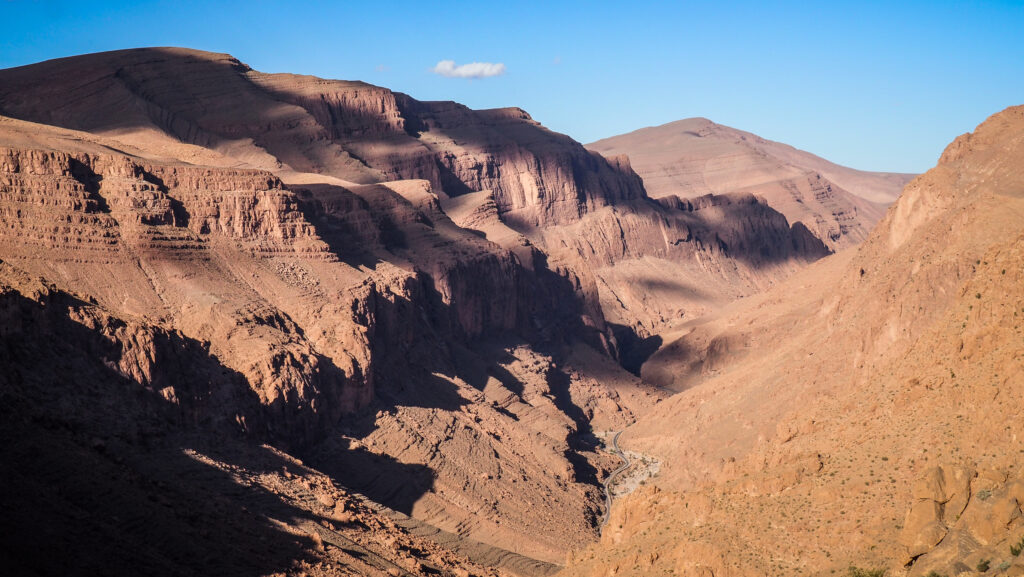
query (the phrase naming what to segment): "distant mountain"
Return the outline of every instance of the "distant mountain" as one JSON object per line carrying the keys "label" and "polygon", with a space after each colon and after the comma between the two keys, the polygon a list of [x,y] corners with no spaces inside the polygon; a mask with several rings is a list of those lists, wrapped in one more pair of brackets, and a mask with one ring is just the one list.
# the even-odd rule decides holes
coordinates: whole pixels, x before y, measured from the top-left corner
{"label": "distant mountain", "polygon": [[909,174],[865,172],[837,165],[807,152],[701,118],[690,118],[597,141],[586,146],[607,156],[623,154],[628,156],[634,169],[643,179],[646,190],[653,197],[678,196],[682,198],[733,192],[750,192],[765,198],[769,205],[783,213],[790,222],[800,221],[831,248],[841,249],[861,242],[884,213],[884,208],[898,197],[903,187],[914,175]]}

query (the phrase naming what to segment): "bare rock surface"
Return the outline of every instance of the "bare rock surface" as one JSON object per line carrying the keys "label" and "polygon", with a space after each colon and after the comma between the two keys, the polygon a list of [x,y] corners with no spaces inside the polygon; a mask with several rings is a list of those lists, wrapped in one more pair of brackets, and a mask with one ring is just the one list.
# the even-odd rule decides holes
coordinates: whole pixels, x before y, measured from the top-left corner
{"label": "bare rock surface", "polygon": [[103,307],[57,289],[4,262],[0,264],[0,359],[5,369],[0,376],[0,392],[4,401],[0,425],[5,439],[18,439],[3,445],[4,489],[0,496],[5,513],[0,522],[7,536],[0,548],[6,571],[15,574],[138,574],[415,575],[432,572],[490,575],[498,574],[400,528],[324,475],[278,449],[250,441],[267,435],[275,420],[242,375],[224,366],[206,344],[179,332],[135,318],[119,318]]}
{"label": "bare rock surface", "polygon": [[[3,255],[8,265],[66,288],[107,309],[203,343],[246,395],[247,409],[232,398],[205,401],[228,413],[218,417],[298,454],[317,456],[334,478],[369,493],[382,502],[459,535],[495,545],[533,526],[519,548],[524,555],[559,562],[567,546],[592,534],[596,481],[576,436],[584,435],[595,412],[616,411],[620,423],[630,420],[634,409],[654,401],[641,387],[624,397],[583,377],[571,378],[540,357],[538,369],[509,369],[501,362],[512,350],[535,359],[529,340],[557,344],[581,330],[574,294],[557,274],[542,268],[525,269],[512,254],[447,220],[427,182],[291,191],[270,173],[255,170],[148,164],[123,156],[8,148],[3,155]],[[174,402],[189,402],[190,396],[151,375],[180,365],[156,353],[127,350],[119,369]],[[519,501],[507,498],[514,493],[546,503],[543,509],[560,513],[542,530]],[[365,477],[364,451],[353,451],[338,435],[356,435],[363,447],[375,448],[370,478]],[[470,341],[484,334],[507,334],[507,343],[473,348]],[[496,474],[503,466],[516,469],[503,488]],[[116,339],[145,343],[156,337],[124,335]],[[394,416],[395,420],[360,417],[368,412]],[[511,424],[520,420],[536,424],[534,430]],[[481,403],[482,416],[466,410]],[[596,407],[587,414],[576,403]],[[479,452],[490,441],[496,448]]]}
{"label": "bare rock surface", "polygon": [[[944,502],[931,500],[932,494],[922,500],[915,492],[915,501],[908,512],[901,535],[901,542],[907,546],[905,560],[910,569],[909,575],[927,575],[933,571],[943,574],[955,574],[965,567],[970,570],[985,573],[989,570],[1014,574],[1024,570],[1024,561],[1020,557],[1024,540],[1024,515],[1021,510],[1024,484],[1020,479],[1019,471],[996,469],[974,471],[947,465],[927,472],[917,483],[927,483],[937,472],[943,476],[956,475],[958,493]],[[924,499],[940,505],[929,526],[921,527],[916,512]],[[939,533],[943,536],[939,540],[934,537]],[[988,570],[980,571],[987,565]]]}
{"label": "bare rock surface", "polygon": [[[265,78],[228,57],[178,50],[144,50],[59,61],[0,73],[0,254],[12,299],[34,299],[33,282],[78,300],[66,317],[104,335],[109,352],[76,331],[59,337],[71,360],[24,390],[19,371],[5,371],[4,395],[17,395],[30,414],[49,415],[55,427],[77,427],[96,406],[78,401],[80,394],[100,394],[118,404],[115,382],[76,367],[92,358],[137,385],[130,393],[158,397],[184,432],[209,446],[222,434],[238,435],[239,451],[255,440],[320,469],[337,485],[367,495],[388,510],[409,515],[476,559],[527,569],[560,565],[569,546],[596,538],[603,459],[588,436],[593,425],[623,427],[664,395],[642,384],[606,356],[616,350],[596,302],[581,289],[578,273],[549,264],[547,255],[504,225],[509,238],[491,240],[447,217],[435,157],[386,110],[404,97],[368,85],[286,76]],[[493,127],[498,148],[534,167],[548,153],[549,174],[572,199],[590,194],[595,207],[626,196],[636,178],[617,170],[567,138],[547,132],[520,113],[475,112],[454,105],[427,113]],[[412,161],[382,153],[383,172],[346,153],[342,142],[372,159],[370,139],[383,134],[415,147]],[[492,210],[555,221],[587,209],[586,202],[568,212],[538,199],[503,201]],[[285,524],[307,535],[282,557],[331,554],[333,537]],[[421,555],[393,551],[372,571],[430,573]],[[146,434],[128,437],[123,454],[156,460],[147,438],[163,434],[158,420]],[[50,513],[31,517],[31,500],[20,518],[56,536],[73,534]],[[508,179],[543,177],[524,168],[487,182],[509,198],[534,198],[499,188]],[[334,496],[313,496],[336,519],[352,519]],[[34,333],[30,323],[4,336],[5,348]],[[192,571],[192,562],[174,558],[153,571]],[[19,453],[11,463],[35,468],[34,453]],[[197,512],[192,527],[213,527],[211,518]],[[139,499],[157,498],[145,485],[134,493]],[[83,412],[61,413],[51,398]],[[120,550],[100,548],[96,563]],[[179,348],[201,351],[204,365]],[[371,525],[361,543],[382,535]],[[299,573],[302,568],[275,564],[277,570]],[[234,507],[232,483],[222,489]],[[131,562],[108,572],[130,572]],[[592,360],[575,366],[570,355]],[[35,558],[28,547],[17,558]],[[14,354],[5,367],[25,360]]]}
{"label": "bare rock surface", "polygon": [[701,118],[690,118],[605,139],[586,145],[591,149],[608,156],[627,155],[634,170],[643,178],[648,193],[655,198],[674,195],[684,198],[735,192],[749,192],[764,197],[771,206],[785,215],[791,223],[800,222],[833,250],[854,246],[862,241],[913,176],[908,174],[864,172],[837,165],[809,153]]}
{"label": "bare rock surface", "polygon": [[[686,330],[697,316],[718,315],[735,300],[776,286],[832,250],[809,225],[793,222],[752,191],[651,199],[625,156],[606,157],[540,125],[519,108],[475,111],[451,102],[425,102],[365,83],[256,72],[229,55],[163,47],[88,55],[0,71],[0,275],[8,322],[2,325],[4,428],[39,442],[5,447],[17,490],[5,493],[13,531],[42,536],[3,553],[28,572],[67,572],[56,552],[68,547],[103,573],[476,574],[546,574],[565,562],[567,552],[598,539],[602,478],[617,465],[591,433],[622,429],[653,410],[650,422],[694,408],[632,375],[667,336]],[[745,415],[749,407],[709,402],[696,430],[673,422],[663,444],[641,435],[650,423],[624,434],[664,464],[660,478],[690,488],[719,474],[720,458],[742,457],[765,431],[818,431],[813,424],[787,418],[794,395],[777,394],[732,440],[711,425],[718,414]],[[946,201],[914,192],[881,243],[903,256],[946,210]],[[948,303],[969,279],[966,263],[990,242],[980,235],[949,265],[922,273]],[[802,453],[769,458],[788,472],[777,488],[821,470],[823,459]],[[888,328],[850,350],[908,352],[880,339]],[[931,327],[896,315],[897,329],[922,334]],[[985,139],[979,136],[950,154],[971,155]],[[853,299],[843,309],[855,320],[858,307],[882,306]],[[809,291],[804,306],[815,311],[824,293]],[[182,471],[186,482],[169,497],[164,492]],[[227,553],[220,565],[205,564],[219,549]],[[644,486],[623,501],[641,499],[653,490]],[[696,459],[685,475],[671,463]],[[1012,202],[996,224],[1013,220]],[[603,538],[629,540],[618,528]],[[765,328],[760,342],[780,340]],[[215,495],[211,510],[199,495]]]}
{"label": "bare rock surface", "polygon": [[[522,225],[573,220],[589,209],[644,195],[640,179],[562,135],[546,130],[520,109],[472,110],[453,102],[419,102],[405,95],[364,83],[255,72],[229,55],[174,48],[156,48],[119,51],[68,58],[4,71],[0,107],[6,116],[109,136],[141,148],[155,148],[186,161],[194,145],[255,168],[325,174],[360,184],[388,180],[424,179],[453,194],[489,189],[506,221]],[[82,97],[66,99],[68,93]]]}
{"label": "bare rock surface", "polygon": [[[818,239],[833,247],[814,222],[792,228],[772,210],[753,202],[706,198],[687,201],[652,202],[626,157],[605,158],[565,136],[546,129],[519,108],[475,111],[453,102],[425,102],[366,83],[257,72],[228,55],[175,48],[156,48],[113,52],[62,59],[0,72],[0,111],[7,116],[71,130],[85,131],[120,149],[149,158],[228,167],[249,167],[271,171],[288,184],[348,186],[422,178],[442,203],[487,191],[494,210],[487,225],[478,214],[471,227],[508,226],[551,257],[551,267],[564,273],[588,302],[589,323],[608,340],[621,339],[628,356],[645,357],[650,339],[738,297],[757,293],[826,253]],[[692,234],[687,230],[694,207],[729,206],[730,214],[751,224],[715,222]],[[662,269],[681,265],[703,294],[695,295]],[[615,311],[614,331],[605,326],[598,307]],[[568,233],[578,240],[576,247],[561,241]],[[519,252],[528,268],[535,256]]]}
{"label": "bare rock surface", "polygon": [[1023,463],[1020,454],[1022,354],[1024,302],[1024,213],[1021,160],[1024,156],[1024,108],[1013,107],[996,114],[949,146],[935,169],[915,179],[865,243],[809,266],[775,289],[730,306],[713,323],[682,337],[653,358],[663,375],[684,374],[687,389],[658,405],[622,434],[620,446],[660,458],[663,465],[653,487],[637,491],[616,504],[600,545],[575,553],[566,575],[633,574],[789,575],[840,572],[850,566],[923,576],[933,569],[949,575],[978,570],[979,561],[990,558],[992,571],[1012,570],[1007,544],[1018,539],[1019,502],[1008,497]]}

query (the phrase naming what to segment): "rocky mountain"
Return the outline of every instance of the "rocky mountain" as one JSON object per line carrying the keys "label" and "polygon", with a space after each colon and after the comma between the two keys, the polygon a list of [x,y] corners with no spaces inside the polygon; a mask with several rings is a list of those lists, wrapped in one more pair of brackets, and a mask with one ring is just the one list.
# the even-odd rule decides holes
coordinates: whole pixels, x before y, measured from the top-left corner
{"label": "rocky mountain", "polygon": [[[452,102],[427,102],[365,83],[256,72],[231,56],[170,47],[91,54],[0,71],[0,380],[4,438],[26,440],[4,446],[3,529],[15,538],[0,545],[0,558],[18,573],[66,574],[74,566],[96,573],[379,575],[549,575],[561,569],[568,552],[598,540],[605,503],[601,482],[618,464],[599,436],[645,418],[622,439],[674,462],[658,482],[666,490],[692,490],[714,476],[720,428],[685,419],[691,391],[673,397],[635,375],[678,389],[708,392],[717,361],[750,356],[760,324],[737,320],[750,308],[810,281],[806,267],[839,247],[810,224],[785,217],[757,187],[652,196],[626,156],[604,156],[540,125],[520,109],[472,110]],[[739,454],[782,408],[766,410],[726,444]],[[797,319],[798,311],[772,317],[759,342],[785,342],[777,318]],[[856,328],[856,312],[892,303],[851,298],[844,320]],[[927,202],[915,192],[899,220],[917,223]],[[856,257],[847,250],[812,270],[832,270]],[[948,292],[961,287],[937,273],[926,277]],[[828,287],[808,289],[805,308],[823,296]],[[715,419],[720,407],[710,400],[700,418]],[[987,237],[976,234],[973,247],[955,255],[974,255]],[[609,527],[621,526],[625,509],[617,505]],[[664,339],[672,342],[645,364]]]}
{"label": "rocky mountain", "polygon": [[574,220],[590,209],[645,196],[637,176],[589,152],[567,136],[547,131],[520,109],[474,111],[453,102],[422,102],[384,88],[361,83],[253,71],[231,56],[180,49],[140,49],[80,56],[4,71],[0,99],[6,116],[114,137],[117,141],[182,160],[250,167],[282,172],[284,181],[292,172],[324,174],[354,183],[366,184],[384,181],[422,179],[453,196],[471,190],[491,190],[504,221],[521,226]]}
{"label": "rocky mountain", "polygon": [[[281,553],[255,555],[229,572],[303,572],[315,574],[552,573],[572,547],[596,539],[603,502],[599,480],[616,464],[592,433],[621,428],[666,396],[623,370],[618,363],[643,358],[650,331],[771,285],[829,251],[810,234],[750,194],[651,200],[625,158],[607,159],[541,126],[520,110],[473,111],[454,103],[429,103],[363,83],[257,73],[230,56],[179,49],[141,49],[63,59],[0,72],[0,280],[6,300],[1,384],[7,437],[33,439],[24,451],[11,445],[5,464],[13,474],[6,530],[27,535],[2,556],[27,572],[63,573],[58,549],[108,573],[207,573],[204,561],[222,548],[237,556],[264,543],[278,543]],[[70,527],[60,512],[69,507],[91,522]],[[262,528],[226,542],[250,518]],[[220,505],[208,511],[196,495],[207,493]]]}
{"label": "rocky mountain", "polygon": [[[602,157],[561,134],[550,132],[519,109],[474,111],[453,102],[421,102],[403,94],[362,83],[257,72],[228,55],[166,48],[120,51],[57,60],[0,72],[0,110],[9,117],[80,131],[111,140],[112,148],[157,161],[267,170],[292,187],[323,191],[324,185],[347,186],[413,179],[426,180],[441,204],[465,196],[468,203],[494,205],[490,218],[518,233],[508,238],[508,250],[539,248],[548,256],[551,268],[567,271],[586,301],[586,323],[604,336],[606,348],[615,349],[616,338],[629,352],[674,325],[708,313],[735,298],[760,291],[828,252],[801,224],[794,229],[778,213],[746,193],[735,197],[653,201],[625,157]],[[689,281],[672,271],[683,264]],[[615,327],[605,327],[604,312]],[[520,254],[521,263],[534,257]]]}
{"label": "rocky mountain", "polygon": [[600,544],[574,555],[568,575],[627,574],[786,575],[884,569],[891,575],[1024,574],[1021,558],[1011,551],[1024,532],[1020,490],[1024,347],[1024,168],[1024,106],[1002,111],[949,145],[936,167],[912,181],[864,245],[817,262],[776,288],[731,306],[713,321],[686,334],[659,351],[643,369],[645,377],[673,384],[683,392],[656,406],[621,436],[622,446],[659,458],[664,465],[652,484],[615,505]]}
{"label": "rocky mountain", "polygon": [[671,195],[688,198],[711,194],[746,192],[759,195],[791,222],[801,222],[831,249],[836,250],[853,246],[863,241],[912,176],[908,174],[864,172],[837,165],[812,154],[701,118],[690,118],[605,139],[586,145],[589,149],[608,155],[627,154],[651,197],[661,197]]}
{"label": "rocky mountain", "polygon": [[[532,558],[559,562],[568,543],[592,533],[598,490],[584,437],[592,426],[622,423],[655,398],[632,381],[621,391],[556,366],[546,352],[589,337],[580,319],[580,303],[567,279],[539,264],[527,269],[515,255],[457,226],[444,216],[425,181],[345,188],[324,186],[296,193],[267,171],[158,162],[123,154],[86,134],[5,120],[1,166],[3,232],[0,236],[4,266],[113,319],[99,324],[71,309],[60,319],[105,342],[105,349],[78,340],[73,331],[63,346],[87,351],[130,385],[112,396],[150,394],[177,408],[179,420],[194,428],[223,427],[309,460],[346,487],[454,533],[501,545],[509,532],[522,533],[519,550]],[[74,355],[43,383],[58,383],[67,403],[79,403],[79,372]],[[562,513],[546,530],[524,514],[522,502],[502,498],[512,491]],[[211,358],[200,377],[187,377],[191,355],[179,351],[186,344]],[[8,393],[33,399],[36,392],[8,370]],[[11,288],[12,298],[40,303],[34,291]],[[112,435],[91,429],[105,444]]]}

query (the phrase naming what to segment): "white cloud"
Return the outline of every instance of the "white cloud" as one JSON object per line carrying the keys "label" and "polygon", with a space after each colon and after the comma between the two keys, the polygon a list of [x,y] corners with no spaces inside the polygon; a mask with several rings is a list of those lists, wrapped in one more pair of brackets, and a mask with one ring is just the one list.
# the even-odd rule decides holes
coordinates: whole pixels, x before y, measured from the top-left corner
{"label": "white cloud", "polygon": [[441,60],[431,71],[444,77],[465,78],[481,78],[497,76],[505,73],[505,65],[501,63],[474,62],[457,66],[453,60]]}

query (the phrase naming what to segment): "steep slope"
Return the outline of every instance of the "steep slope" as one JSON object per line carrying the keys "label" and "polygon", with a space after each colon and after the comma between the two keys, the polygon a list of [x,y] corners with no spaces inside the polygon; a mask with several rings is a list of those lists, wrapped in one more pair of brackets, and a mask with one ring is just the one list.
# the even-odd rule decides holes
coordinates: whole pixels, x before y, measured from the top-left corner
{"label": "steep slope", "polygon": [[[258,168],[274,172],[284,183],[317,188],[417,179],[426,180],[442,202],[467,195],[493,204],[495,225],[510,227],[551,258],[550,268],[562,271],[587,301],[585,321],[615,350],[615,337],[631,352],[647,339],[733,299],[763,290],[828,251],[801,227],[794,229],[773,210],[742,195],[740,201],[724,199],[653,202],[625,157],[603,158],[566,136],[549,131],[519,109],[474,111],[453,102],[425,102],[365,83],[256,72],[229,55],[174,48],[119,51],[61,59],[0,72],[0,112],[14,118],[90,132],[116,148],[156,161],[174,160],[207,165]],[[684,283],[670,270],[680,264],[691,278]],[[605,326],[602,310],[612,311],[613,331]],[[723,212],[743,224],[724,221]],[[696,293],[682,284],[702,287]]]}
{"label": "steep slope", "polygon": [[[474,111],[455,103],[424,102],[368,84],[254,71],[228,55],[177,49],[141,49],[68,58],[0,72],[0,260],[126,322],[152,326],[202,344],[226,371],[210,385],[219,392],[224,378],[244,400],[199,395],[223,412],[207,419],[236,424],[243,435],[307,462],[351,492],[360,492],[397,518],[408,514],[420,531],[490,549],[480,557],[546,573],[575,545],[594,540],[603,503],[599,479],[617,463],[599,450],[594,432],[622,428],[665,396],[583,348],[582,342],[637,369],[661,330],[773,285],[829,251],[817,238],[750,194],[650,200],[625,157],[605,158],[539,125],[520,109]],[[188,405],[172,382],[150,382],[144,372],[129,374],[172,404]]]}
{"label": "steep slope", "polygon": [[173,330],[133,318],[118,318],[105,309],[39,281],[5,262],[0,262],[0,430],[7,441],[2,448],[3,478],[0,556],[6,574],[31,575],[84,574],[123,575],[153,574],[202,575],[304,574],[324,575],[498,574],[403,530],[328,477],[273,447],[250,442],[266,435],[270,422],[261,417],[260,401],[243,376],[222,364],[206,344]]}
{"label": "steep slope", "polygon": [[986,558],[1006,569],[1014,562],[1007,551],[1024,527],[1015,483],[1022,466],[1019,433],[1024,427],[1019,407],[1024,399],[1024,290],[1024,106],[999,112],[949,146],[935,168],[914,180],[865,244],[806,268],[776,289],[738,304],[701,334],[685,336],[656,357],[660,373],[698,375],[687,390],[662,403],[622,435],[621,445],[660,457],[664,464],[654,487],[634,494],[615,507],[600,545],[577,555],[568,574],[653,574],[668,570],[683,574],[750,575],[821,574],[855,565],[922,575],[932,570],[951,575]]}
{"label": "steep slope", "polygon": [[628,155],[651,197],[675,195],[685,198],[742,191],[757,194],[765,198],[771,206],[784,214],[790,222],[801,222],[832,249],[846,248],[861,242],[884,213],[884,207],[895,200],[912,175],[905,174],[864,172],[840,166],[798,149],[700,118],[692,118],[643,129],[591,143],[586,147],[606,155]]}
{"label": "steep slope", "polygon": [[586,210],[624,199],[641,197],[643,189],[635,175],[624,173],[565,136],[542,128],[520,109],[474,111],[453,102],[421,102],[384,88],[363,83],[255,72],[231,56],[174,48],[118,51],[61,59],[0,72],[0,110],[10,117],[105,135],[135,146],[189,162],[195,145],[226,157],[221,161],[270,170],[324,174],[357,183],[423,178],[452,195],[471,190],[492,190],[504,219],[522,225],[573,220]]}
{"label": "steep slope", "polygon": [[[486,542],[473,551],[517,541],[517,553],[559,563],[570,544],[592,538],[600,499],[597,477],[601,459],[585,441],[591,427],[620,427],[657,398],[632,379],[612,387],[554,364],[565,345],[597,338],[581,321],[581,303],[568,280],[537,262],[526,268],[514,254],[449,221],[425,180],[361,186],[318,185],[295,192],[269,172],[245,168],[207,167],[126,155],[92,134],[0,118],[0,256],[6,265],[112,315],[111,344],[132,362],[116,369],[171,406],[180,406],[188,422],[219,424],[320,466],[337,484],[362,492],[398,512],[409,513],[462,538]],[[156,338],[147,332],[120,334],[121,323],[148,325],[204,350],[217,364],[198,380],[212,386],[211,392],[182,390],[174,371],[184,374],[191,360],[146,348]],[[34,413],[51,411],[39,391],[61,394],[80,380],[55,376],[22,400]],[[555,512],[547,525],[539,525],[526,512],[537,506]],[[87,356],[93,346],[69,334],[64,345]],[[102,391],[104,385],[85,374],[79,379]],[[215,443],[217,430],[201,434],[204,443]],[[17,346],[19,335],[6,335],[4,346]],[[503,498],[514,490],[524,501]],[[508,552],[484,558],[512,559]],[[146,454],[145,444],[129,448]],[[40,525],[55,522],[43,514]]]}

